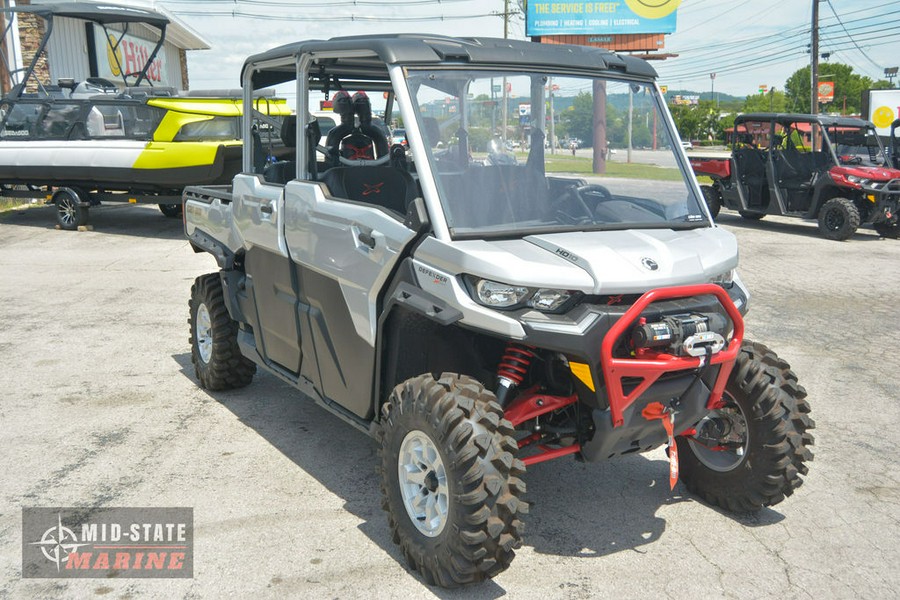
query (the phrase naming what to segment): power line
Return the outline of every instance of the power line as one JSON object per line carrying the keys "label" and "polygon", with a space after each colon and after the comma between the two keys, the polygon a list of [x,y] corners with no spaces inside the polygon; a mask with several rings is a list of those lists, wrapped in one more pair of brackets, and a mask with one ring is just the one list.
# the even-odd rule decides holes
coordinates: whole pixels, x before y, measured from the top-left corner
{"label": "power line", "polygon": [[[712,68],[722,71],[722,62],[730,57],[738,55],[746,58],[741,61],[727,65],[731,70],[748,65],[759,66],[762,59],[787,52],[796,52],[798,56],[808,52],[808,46],[801,42],[786,48],[782,40],[772,40],[767,36],[756,38],[749,38],[735,43],[719,44],[714,58],[688,58],[673,64],[675,76],[704,76]],[[856,41],[865,42],[883,39],[892,35],[872,35],[900,30],[900,24],[885,27],[873,25],[859,26],[850,30],[859,32],[856,36]],[[840,50],[847,49],[848,42],[858,49],[859,45],[845,27],[845,33],[823,36],[827,40],[829,48]],[[756,52],[754,56],[748,58],[745,49],[747,44],[765,39],[770,41],[754,46]],[[773,55],[769,54],[760,56],[760,51],[776,46],[782,51]],[[798,37],[809,32],[799,27],[792,37]],[[726,50],[733,47],[733,51]]]}
{"label": "power line", "polygon": [[[847,34],[849,37],[849,33],[840,18],[833,6],[831,0],[827,0],[829,6],[838,22]],[[856,48],[867,60],[881,70],[882,66],[873,61],[854,41]]]}
{"label": "power line", "polygon": [[[324,2],[320,1],[304,2],[290,1],[282,2],[275,0],[205,0],[205,4],[227,4],[236,6],[240,4],[244,4],[285,8],[331,8],[337,6],[400,6],[404,7],[441,4],[471,3],[476,0],[336,0],[332,2]],[[198,0],[165,0],[164,4],[187,4],[196,5]]]}
{"label": "power line", "polygon": [[501,16],[500,12],[466,15],[401,16],[362,15],[356,14],[347,14],[324,16],[302,15],[272,15],[235,10],[233,11],[172,11],[179,16],[188,16],[249,18],[270,21],[291,21],[324,22],[346,21],[361,22],[422,22],[467,20]]}

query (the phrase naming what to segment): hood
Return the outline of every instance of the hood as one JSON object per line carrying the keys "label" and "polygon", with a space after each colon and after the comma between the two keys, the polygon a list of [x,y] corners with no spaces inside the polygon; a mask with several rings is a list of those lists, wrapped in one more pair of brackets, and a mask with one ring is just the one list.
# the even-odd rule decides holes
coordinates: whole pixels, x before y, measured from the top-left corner
{"label": "hood", "polygon": [[738,261],[737,241],[732,234],[717,226],[690,230],[637,230],[559,233],[528,236],[522,239],[497,241],[481,240],[442,242],[431,238],[417,250],[416,256],[449,273],[468,274],[501,282],[532,287],[548,287],[581,291],[588,294],[623,294],[642,293],[655,287],[704,283],[735,268]]}
{"label": "hood", "polygon": [[847,166],[841,166],[831,168],[831,173],[844,177],[848,176],[852,176],[875,181],[888,181],[900,178],[900,170],[891,168],[881,167]]}

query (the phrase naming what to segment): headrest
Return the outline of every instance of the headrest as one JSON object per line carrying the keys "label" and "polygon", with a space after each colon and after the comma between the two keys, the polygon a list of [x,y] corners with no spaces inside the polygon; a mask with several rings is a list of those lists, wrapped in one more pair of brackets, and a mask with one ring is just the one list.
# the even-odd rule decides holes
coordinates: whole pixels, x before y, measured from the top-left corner
{"label": "headrest", "polygon": [[340,90],[335,95],[332,101],[333,112],[339,115],[342,123],[352,123],[353,119],[354,106],[350,94],[344,90]]}
{"label": "headrest", "polygon": [[286,147],[296,147],[296,115],[289,115],[284,118],[281,126],[280,135],[282,141]]}
{"label": "headrest", "polygon": [[360,124],[367,125],[371,123],[372,117],[371,105],[370,100],[365,92],[359,91],[352,96],[353,111],[359,116]]}

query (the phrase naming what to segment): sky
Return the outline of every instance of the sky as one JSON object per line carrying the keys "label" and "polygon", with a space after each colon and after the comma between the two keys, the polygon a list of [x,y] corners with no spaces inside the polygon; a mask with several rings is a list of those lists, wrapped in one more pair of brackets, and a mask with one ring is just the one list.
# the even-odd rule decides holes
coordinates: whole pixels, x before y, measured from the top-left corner
{"label": "sky", "polygon": [[[131,1],[135,4],[154,4],[175,15],[211,44],[210,50],[188,52],[189,79],[193,89],[239,87],[239,71],[246,57],[278,45],[307,39],[378,33],[434,33],[459,36],[503,37],[504,0],[159,0],[153,2]],[[743,97],[757,92],[761,85],[781,90],[792,73],[809,64],[812,0],[683,0],[678,8],[676,32],[666,36],[665,52],[678,56],[653,63],[660,74],[660,83],[672,90],[714,91]],[[827,62],[840,62],[873,79],[884,79],[884,69],[900,64],[900,0],[820,0],[820,54],[831,54],[820,62],[820,72],[827,75]],[[509,21],[509,37],[526,40],[524,18],[515,14]],[[518,10],[519,2],[509,0],[510,10]]]}

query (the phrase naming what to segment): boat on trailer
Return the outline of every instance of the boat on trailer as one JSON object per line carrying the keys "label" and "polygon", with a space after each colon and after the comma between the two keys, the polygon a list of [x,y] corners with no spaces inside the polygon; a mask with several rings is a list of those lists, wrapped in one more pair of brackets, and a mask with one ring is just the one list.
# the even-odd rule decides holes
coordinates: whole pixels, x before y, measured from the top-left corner
{"label": "boat on trailer", "polygon": [[[87,224],[90,206],[111,201],[158,204],[166,216],[181,216],[181,192],[186,185],[229,183],[241,167],[241,123],[243,108],[240,91],[187,92],[152,85],[152,76],[159,63],[155,60],[165,41],[168,17],[153,11],[133,7],[80,3],[42,4],[0,9],[6,21],[4,39],[13,25],[13,14],[29,13],[45,20],[44,34],[31,62],[20,70],[12,69],[3,56],[14,83],[0,101],[0,196],[41,197],[57,206],[57,223],[65,230]],[[106,78],[90,77],[81,82],[65,77],[53,83],[39,80],[37,68],[47,49],[55,18],[59,16],[95,24],[104,32],[112,72],[122,77],[118,85]],[[260,143],[277,138],[282,118],[292,113],[285,100],[270,95],[254,98],[254,114],[262,125],[258,127]],[[141,55],[140,70],[128,71],[135,61],[125,62],[122,50],[129,28],[136,23],[159,32],[155,48]]]}

